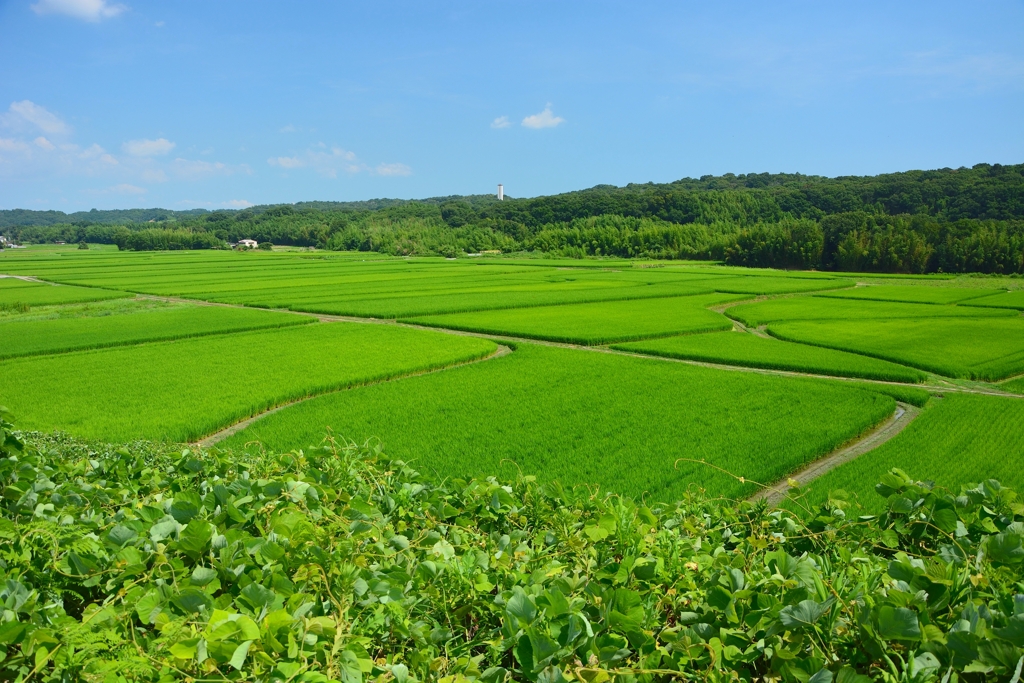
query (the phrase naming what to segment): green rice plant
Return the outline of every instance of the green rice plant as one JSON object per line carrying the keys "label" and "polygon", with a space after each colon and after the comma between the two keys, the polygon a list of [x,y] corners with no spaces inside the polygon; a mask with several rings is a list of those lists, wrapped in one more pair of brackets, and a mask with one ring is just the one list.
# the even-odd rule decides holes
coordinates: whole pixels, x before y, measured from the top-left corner
{"label": "green rice plant", "polygon": [[708,334],[672,337],[613,345],[615,349],[658,356],[734,365],[849,377],[914,383],[923,381],[928,376],[920,371],[886,361],[841,351],[765,338],[744,332],[727,331]]}
{"label": "green rice plant", "polygon": [[[133,295],[125,292],[34,282],[26,282],[3,277],[0,281],[0,304],[20,304],[30,306],[39,306],[102,300],[107,299],[128,297]],[[9,284],[13,282],[22,284]]]}
{"label": "green rice plant", "polygon": [[402,321],[415,324],[485,333],[589,345],[670,335],[729,329],[733,324],[723,315],[707,310],[707,306],[735,299],[736,295],[710,294],[704,295],[526,308],[410,318]]}
{"label": "green rice plant", "polygon": [[1014,290],[1016,291],[1005,292],[970,300],[964,304],[968,306],[984,307],[1007,308],[1019,310],[1024,310],[1024,290]]}
{"label": "green rice plant", "polygon": [[765,295],[819,291],[854,287],[854,280],[838,280],[819,278],[790,277],[746,276],[729,278],[720,280],[712,279],[704,282],[708,285],[714,287],[715,291],[730,293],[757,295]]}
{"label": "green rice plant", "polygon": [[0,322],[0,336],[4,341],[0,351],[0,359],[6,358],[126,345],[140,343],[288,326],[315,322],[315,318],[293,314],[209,306],[175,306],[131,312],[129,308],[113,315],[72,317],[43,320],[17,320]]}
{"label": "green rice plant", "polygon": [[940,304],[948,304],[957,303],[1001,293],[1001,290],[940,286],[886,285],[874,285],[818,294],[823,297],[915,303]]}
{"label": "green rice plant", "polygon": [[924,407],[931,400],[931,393],[923,388],[902,384],[875,382],[845,381],[842,382],[848,386],[854,386],[859,388],[884,394],[893,398],[898,401],[918,407]]}
{"label": "green rice plant", "polygon": [[[433,374],[319,397],[264,417],[224,442],[226,447],[241,447],[256,439],[270,449],[305,448],[320,443],[327,427],[340,437],[360,442],[376,436],[392,454],[441,479],[523,473],[567,484],[595,484],[603,490],[667,501],[683,496],[691,486],[704,487],[715,495],[739,496],[753,492],[754,488],[715,468],[760,481],[774,481],[825,454],[892,414],[896,405],[890,397],[832,381],[733,372],[599,352],[574,350],[523,343],[505,357]],[[706,460],[710,466],[681,459]]]}
{"label": "green rice plant", "polygon": [[951,377],[994,381],[1024,372],[1024,319],[1016,316],[1011,318],[946,318],[855,321],[799,321],[769,324],[768,332],[780,339],[848,351],[907,365]]}
{"label": "green rice plant", "polygon": [[62,354],[12,359],[0,362],[0,404],[10,407],[27,429],[61,429],[83,437],[110,440],[148,439],[189,442],[274,406],[313,395],[487,356],[496,349],[493,343],[482,339],[381,325],[320,323],[286,328]]}
{"label": "green rice plant", "polygon": [[1002,309],[971,308],[951,305],[936,305],[864,300],[847,300],[813,296],[797,296],[738,305],[728,309],[727,315],[752,327],[774,322],[805,320],[854,320],[971,317],[1011,317],[1017,315],[1013,311]]}
{"label": "green rice plant", "polygon": [[1000,388],[1006,391],[1019,394],[1024,394],[1024,377],[1019,377],[1001,384]]}
{"label": "green rice plant", "polygon": [[812,503],[826,500],[830,491],[843,490],[870,510],[881,511],[888,502],[874,492],[875,483],[893,467],[897,467],[919,479],[932,481],[955,492],[965,485],[995,478],[1008,486],[1024,486],[1024,471],[1020,459],[1024,449],[1024,400],[973,394],[947,393],[943,398],[933,400],[928,408],[892,440],[833,470],[809,484],[809,498]]}

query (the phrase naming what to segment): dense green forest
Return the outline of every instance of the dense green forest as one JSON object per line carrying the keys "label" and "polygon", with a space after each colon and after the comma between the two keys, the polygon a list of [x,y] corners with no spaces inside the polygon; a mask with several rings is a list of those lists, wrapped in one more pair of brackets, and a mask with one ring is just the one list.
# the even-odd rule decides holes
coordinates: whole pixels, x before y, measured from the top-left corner
{"label": "dense green forest", "polygon": [[[0,232],[22,242],[81,241],[112,243],[127,249],[217,247],[246,237],[275,244],[402,254],[439,254],[451,256],[484,251],[537,252],[576,257],[613,256],[677,259],[715,259],[746,266],[919,273],[936,272],[1024,273],[1024,165],[980,164],[967,168],[830,178],[795,174],[759,174],[708,176],[662,184],[601,185],[577,192],[499,202],[492,196],[445,197],[414,201],[382,199],[363,202],[319,202],[253,207],[239,211],[175,212],[158,209],[75,213],[0,211]],[[169,229],[175,232],[161,239],[155,232]]]}

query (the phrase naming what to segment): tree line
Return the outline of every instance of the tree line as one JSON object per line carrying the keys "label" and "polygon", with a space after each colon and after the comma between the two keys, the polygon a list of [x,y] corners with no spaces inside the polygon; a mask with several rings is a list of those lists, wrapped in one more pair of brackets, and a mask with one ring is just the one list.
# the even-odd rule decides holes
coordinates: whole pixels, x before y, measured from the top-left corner
{"label": "tree line", "polygon": [[111,225],[120,214],[106,222],[65,220],[46,223],[37,214],[61,212],[0,212],[0,232],[22,242],[81,241],[116,244],[125,249],[216,248],[246,238],[262,242],[340,250],[364,250],[398,255],[533,251],[574,257],[607,256],[666,259],[713,259],[744,266],[909,273],[940,272],[1024,273],[1024,165],[979,164],[973,167],[867,176],[828,178],[795,174],[760,174],[709,176],[663,184],[604,185],[564,194],[499,202],[492,196],[445,197],[416,201],[320,202],[254,207],[238,211],[164,213],[163,219]]}

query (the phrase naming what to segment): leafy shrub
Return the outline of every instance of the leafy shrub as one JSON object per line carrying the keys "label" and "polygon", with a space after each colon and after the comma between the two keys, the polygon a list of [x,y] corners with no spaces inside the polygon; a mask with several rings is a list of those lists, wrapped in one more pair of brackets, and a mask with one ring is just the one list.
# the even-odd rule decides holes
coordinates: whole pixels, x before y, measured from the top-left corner
{"label": "leafy shrub", "polygon": [[724,503],[696,492],[675,505],[650,507],[626,499],[540,485],[529,476],[509,485],[491,479],[430,484],[404,462],[387,458],[379,448],[344,446],[247,458],[226,452],[168,451],[146,443],[106,448],[38,434],[23,439],[4,421],[0,429],[3,516],[0,520],[0,678],[7,680],[191,680],[463,682],[540,681],[770,680],[805,683],[880,681],[1005,680],[1021,669],[1024,639],[1024,597],[1020,592],[1024,509],[1013,493],[990,481],[956,495],[930,489],[895,470],[877,488],[889,501],[889,512],[879,517],[857,518],[840,495],[802,519],[760,504]]}
{"label": "leafy shrub", "polygon": [[258,242],[258,249],[266,251],[271,251],[273,248],[273,244],[268,241]]}
{"label": "leafy shrub", "polygon": [[89,248],[88,244],[84,240],[79,242],[77,248],[80,250],[88,250]]}

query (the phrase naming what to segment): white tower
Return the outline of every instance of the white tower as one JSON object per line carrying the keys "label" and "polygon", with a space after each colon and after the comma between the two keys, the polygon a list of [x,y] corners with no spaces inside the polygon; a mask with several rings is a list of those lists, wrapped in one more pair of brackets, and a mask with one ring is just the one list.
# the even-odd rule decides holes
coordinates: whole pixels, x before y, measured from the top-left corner
{"label": "white tower", "polygon": [[503,201],[504,195],[503,184],[498,184],[497,197],[499,201]]}

